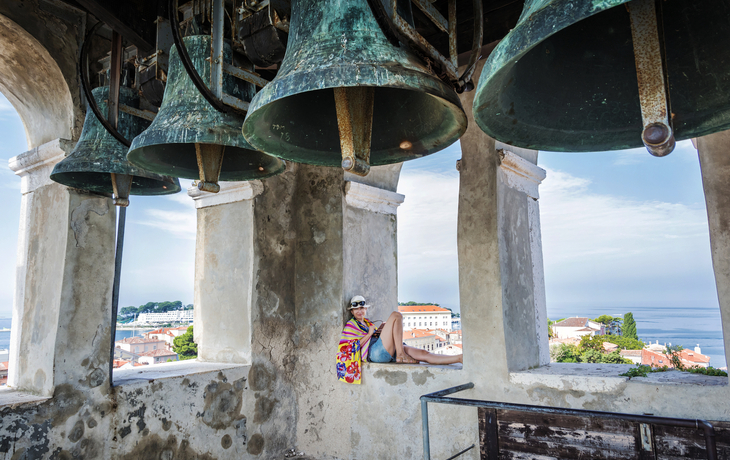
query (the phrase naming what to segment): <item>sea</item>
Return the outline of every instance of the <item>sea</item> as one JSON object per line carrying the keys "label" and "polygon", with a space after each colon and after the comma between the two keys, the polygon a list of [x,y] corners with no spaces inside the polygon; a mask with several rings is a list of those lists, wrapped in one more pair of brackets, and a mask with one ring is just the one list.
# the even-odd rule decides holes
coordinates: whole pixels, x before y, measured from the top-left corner
{"label": "sea", "polygon": [[[688,308],[684,306],[669,307],[665,306],[657,307],[638,306],[617,308],[609,307],[561,306],[557,307],[548,305],[548,318],[557,319],[576,316],[595,318],[601,315],[621,316],[628,312],[632,313],[636,322],[639,338],[646,342],[679,345],[690,350],[699,345],[702,353],[710,357],[712,367],[723,367],[727,365],[725,358],[720,313],[718,307],[698,307]],[[150,329],[139,329],[135,330],[120,330],[116,332],[116,340],[141,335]],[[0,331],[0,349],[9,349],[10,331]],[[11,319],[0,319],[0,329],[11,327]]]}

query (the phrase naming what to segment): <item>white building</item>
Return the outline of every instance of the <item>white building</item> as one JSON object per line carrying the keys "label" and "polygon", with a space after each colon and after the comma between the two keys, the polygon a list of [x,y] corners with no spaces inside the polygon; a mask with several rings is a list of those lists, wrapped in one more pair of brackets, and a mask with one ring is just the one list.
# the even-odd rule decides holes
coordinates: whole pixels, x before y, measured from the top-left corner
{"label": "white building", "polygon": [[131,337],[115,342],[115,347],[127,352],[140,356],[142,353],[159,350],[167,350],[167,346],[165,340],[155,339],[150,339],[139,337]]}
{"label": "white building", "polygon": [[605,327],[603,324],[592,321],[586,317],[573,317],[571,318],[567,318],[559,322],[555,323],[551,326],[553,333],[553,337],[562,339],[580,337],[587,335],[591,336],[598,335],[605,335]]}
{"label": "white building", "polygon": [[141,353],[138,362],[144,364],[158,364],[167,362],[172,361],[178,361],[179,359],[177,353],[167,350],[161,349]]}
{"label": "white building", "polygon": [[185,322],[193,322],[193,310],[177,310],[173,311],[169,311],[164,313],[140,313],[137,319],[137,323],[162,323]]}
{"label": "white building", "polygon": [[179,336],[184,334],[187,332],[188,326],[180,326],[182,327],[168,328],[162,328],[147,332],[144,335],[146,338],[151,339],[163,340],[167,343],[168,349],[171,349],[174,344],[174,339]]}
{"label": "white building", "polygon": [[403,330],[408,331],[412,329],[443,329],[449,332],[452,330],[452,324],[451,311],[434,305],[417,305],[415,306],[399,306],[398,310],[403,316]]}

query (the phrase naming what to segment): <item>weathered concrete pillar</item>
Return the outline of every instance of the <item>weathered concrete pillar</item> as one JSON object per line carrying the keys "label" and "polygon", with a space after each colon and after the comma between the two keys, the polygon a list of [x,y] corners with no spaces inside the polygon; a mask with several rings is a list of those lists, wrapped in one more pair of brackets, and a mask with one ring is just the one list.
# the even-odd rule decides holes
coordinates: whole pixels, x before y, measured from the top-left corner
{"label": "weathered concrete pillar", "polygon": [[711,251],[721,316],[726,362],[730,362],[730,131],[724,131],[697,139],[696,146],[698,150],[702,174],[702,178],[709,224]]}
{"label": "weathered concrete pillar", "polygon": [[10,168],[21,177],[21,210],[11,346],[9,386],[36,394],[51,396],[58,385],[85,382],[91,387],[99,386],[107,380],[110,341],[111,299],[114,263],[115,211],[110,199],[78,192],[51,181],[49,175],[53,167],[74,145],[69,141],[57,139],[11,159]]}
{"label": "weathered concrete pillar", "polygon": [[228,363],[241,363],[250,364],[252,360],[251,341],[251,315],[254,256],[254,212],[253,199],[264,189],[259,181],[246,182],[221,182],[221,192],[215,193],[202,192],[196,187],[191,187],[187,193],[194,199],[197,210],[197,227],[195,269],[194,317],[195,321],[194,335],[198,348],[198,360]]}
{"label": "weathered concrete pillar", "polygon": [[[460,177],[459,212],[457,232],[458,238],[460,300],[463,321],[465,368],[490,369],[482,377],[488,382],[498,378],[504,380],[508,372],[530,368],[549,362],[539,223],[539,211],[537,207],[537,186],[544,177],[544,172],[536,166],[538,152],[495,145],[495,141],[482,132],[474,121],[472,111],[474,92],[466,92],[460,97],[470,124],[461,140],[462,158],[459,163]],[[474,76],[475,82],[480,77],[482,62]]]}

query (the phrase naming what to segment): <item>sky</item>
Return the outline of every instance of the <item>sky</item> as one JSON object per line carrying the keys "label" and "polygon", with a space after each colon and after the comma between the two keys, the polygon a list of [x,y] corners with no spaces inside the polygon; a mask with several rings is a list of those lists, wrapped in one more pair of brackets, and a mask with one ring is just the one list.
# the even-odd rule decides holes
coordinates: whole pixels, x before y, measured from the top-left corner
{"label": "sky", "polygon": [[[689,142],[680,142],[674,152],[665,158],[653,158],[644,149],[586,154],[539,152],[539,164],[548,174],[540,188],[540,212],[548,309],[564,306],[587,305],[607,306],[681,304],[718,305],[710,256],[706,214],[697,154]],[[458,142],[439,153],[404,164],[397,192],[407,196],[398,210],[398,251],[399,301],[433,302],[459,311],[456,233],[458,180],[455,162],[461,156]],[[186,304],[193,302],[195,231],[195,208],[185,192],[166,197],[132,197],[128,211],[119,307],[155,301],[180,300]],[[27,150],[23,127],[13,107],[0,94],[0,206],[6,218],[0,221],[0,254],[7,263],[0,264],[0,318],[11,316],[20,200],[20,180],[7,166],[8,159]],[[181,181],[185,191],[191,181]]]}

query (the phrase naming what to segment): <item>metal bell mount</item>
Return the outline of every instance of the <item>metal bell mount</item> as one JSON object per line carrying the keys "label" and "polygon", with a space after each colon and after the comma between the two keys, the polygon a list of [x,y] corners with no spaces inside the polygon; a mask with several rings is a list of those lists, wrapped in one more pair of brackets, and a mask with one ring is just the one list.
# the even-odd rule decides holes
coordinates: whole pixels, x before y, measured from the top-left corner
{"label": "metal bell mount", "polygon": [[[285,163],[279,159],[258,151],[249,145],[239,131],[244,118],[234,113],[223,113],[211,106],[197,89],[183,67],[176,48],[172,46],[169,62],[169,72],[161,107],[150,127],[134,139],[127,156],[131,163],[158,173],[199,180],[198,185],[201,190],[215,192],[219,190],[218,181],[241,181],[265,178],[282,172],[285,168]],[[204,82],[210,86],[211,68],[209,61],[211,54],[211,37],[206,35],[194,35],[183,38],[192,63]],[[226,74],[222,75],[224,92],[249,102],[254,93],[253,85]],[[232,52],[229,43],[223,43],[223,60],[230,63]]]}
{"label": "metal bell mount", "polygon": [[243,135],[252,146],[271,155],[297,162],[327,166],[342,166],[345,170],[365,176],[371,165],[383,165],[414,159],[442,150],[457,140],[466,130],[467,120],[455,90],[432,73],[423,63],[403,46],[393,46],[382,32],[366,0],[293,0],[286,54],[275,79],[258,92],[251,102],[243,127]]}
{"label": "metal bell mount", "polygon": [[526,148],[557,151],[601,151],[645,146],[655,157],[670,153],[675,141],[702,136],[730,128],[730,61],[722,58],[730,45],[730,29],[726,26],[730,12],[730,0],[712,2],[635,0],[576,1],[570,0],[526,0],[523,12],[517,25],[493,51],[484,66],[474,101],[475,121],[487,134],[505,143]]}
{"label": "metal bell mount", "polygon": [[[114,194],[116,206],[128,206],[128,195],[165,195],[179,192],[181,188],[177,178],[152,173],[132,165],[126,159],[127,147],[117,140],[105,129],[91,110],[87,108],[86,117],[79,140],[72,152],[54,167],[50,177],[55,181],[70,187],[105,194]],[[150,122],[120,111],[117,130],[128,138],[132,138],[143,131]],[[139,97],[136,91],[126,87],[121,87],[119,97],[120,103],[133,108],[139,108]],[[109,97],[109,87],[99,87],[92,90],[92,94],[103,114],[107,111],[107,101]]]}

